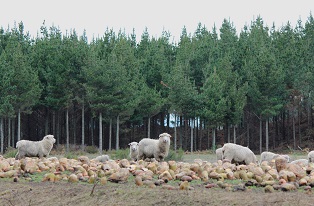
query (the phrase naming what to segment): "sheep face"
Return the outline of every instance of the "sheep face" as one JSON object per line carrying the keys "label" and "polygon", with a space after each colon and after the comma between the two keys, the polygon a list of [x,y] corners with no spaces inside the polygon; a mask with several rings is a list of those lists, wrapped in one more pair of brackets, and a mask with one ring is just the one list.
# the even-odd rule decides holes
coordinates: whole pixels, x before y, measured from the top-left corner
{"label": "sheep face", "polygon": [[159,140],[165,144],[170,144],[170,139],[171,135],[167,133],[163,133],[159,135]]}
{"label": "sheep face", "polygon": [[56,142],[56,138],[55,140],[54,135],[46,135],[43,139],[43,140],[47,140],[54,144]]}
{"label": "sheep face", "polygon": [[128,144],[130,146],[130,150],[134,151],[138,150],[138,145],[140,145],[136,142],[132,142]]}

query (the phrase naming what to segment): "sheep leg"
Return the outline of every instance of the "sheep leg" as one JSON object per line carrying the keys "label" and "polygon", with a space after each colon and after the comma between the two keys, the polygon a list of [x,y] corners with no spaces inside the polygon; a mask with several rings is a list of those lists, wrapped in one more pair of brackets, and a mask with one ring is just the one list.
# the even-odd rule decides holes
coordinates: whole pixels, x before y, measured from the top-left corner
{"label": "sheep leg", "polygon": [[16,156],[15,154],[15,159],[18,160],[19,158],[19,152],[17,152]]}

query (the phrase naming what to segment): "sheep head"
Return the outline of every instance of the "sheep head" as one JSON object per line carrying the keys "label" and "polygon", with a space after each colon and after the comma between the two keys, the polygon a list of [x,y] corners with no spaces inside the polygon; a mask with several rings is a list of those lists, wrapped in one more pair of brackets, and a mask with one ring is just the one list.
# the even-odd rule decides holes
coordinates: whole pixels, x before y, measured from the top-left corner
{"label": "sheep head", "polygon": [[167,143],[170,144],[170,139],[171,135],[167,133],[163,133],[159,135],[159,140],[164,143],[167,144]]}
{"label": "sheep head", "polygon": [[56,141],[56,138],[55,140],[54,135],[46,135],[43,139],[43,140],[47,140],[53,143],[53,145]]}
{"label": "sheep head", "polygon": [[128,144],[130,146],[130,150],[134,151],[138,150],[138,148],[139,144],[136,142],[132,142]]}

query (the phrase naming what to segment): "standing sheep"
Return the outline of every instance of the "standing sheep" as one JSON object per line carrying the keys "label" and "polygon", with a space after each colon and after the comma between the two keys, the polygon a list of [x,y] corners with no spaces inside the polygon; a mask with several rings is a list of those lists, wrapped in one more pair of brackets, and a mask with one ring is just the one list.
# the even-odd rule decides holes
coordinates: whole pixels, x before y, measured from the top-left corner
{"label": "standing sheep", "polygon": [[219,160],[223,160],[222,153],[222,148],[218,148],[217,150],[216,148],[216,152],[217,162]]}
{"label": "standing sheep", "polygon": [[139,150],[138,159],[142,159],[144,160],[147,158],[154,158],[158,161],[163,161],[166,156],[167,158],[170,146],[170,139],[171,135],[167,133],[163,133],[159,135],[159,140],[147,138],[142,139],[139,143]]}
{"label": "standing sheep", "polygon": [[17,155],[16,153],[15,159],[20,159],[26,157],[37,157],[41,158],[45,156],[46,157],[48,157],[50,152],[53,147],[53,145],[55,142],[56,141],[53,135],[46,135],[41,141],[37,141],[21,140],[17,142],[16,147],[18,150]]}
{"label": "standing sheep", "polygon": [[138,153],[139,143],[135,142],[132,142],[128,144],[130,147],[130,151],[129,156],[132,160],[137,161],[138,159]]}
{"label": "standing sheep", "polygon": [[223,159],[227,159],[231,161],[231,162],[240,163],[238,164],[244,163],[247,165],[251,163],[257,163],[257,160],[255,155],[248,147],[244,147],[240,145],[231,143],[226,143],[222,148]]}
{"label": "standing sheep", "polygon": [[308,161],[309,163],[314,162],[314,149],[312,152],[311,150],[308,154]]}

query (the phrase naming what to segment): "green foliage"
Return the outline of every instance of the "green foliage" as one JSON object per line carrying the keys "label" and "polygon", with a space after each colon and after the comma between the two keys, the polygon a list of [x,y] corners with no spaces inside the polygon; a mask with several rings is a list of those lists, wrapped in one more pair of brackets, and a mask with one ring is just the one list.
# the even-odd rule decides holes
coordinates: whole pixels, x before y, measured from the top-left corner
{"label": "green foliage", "polygon": [[129,149],[120,149],[118,150],[112,150],[110,153],[110,158],[113,159],[129,159]]}
{"label": "green foliage", "polygon": [[176,151],[175,151],[171,149],[170,148],[168,155],[165,159],[165,161],[173,160],[174,161],[182,161],[183,159],[184,151],[183,149],[179,149]]}
{"label": "green foliage", "polygon": [[95,154],[99,152],[98,148],[95,146],[86,146],[85,149],[86,152],[90,154]]}
{"label": "green foliage", "polygon": [[17,149],[10,147],[8,147],[3,156],[5,157],[3,158],[14,158],[17,153]]}
{"label": "green foliage", "polygon": [[[25,30],[22,22],[10,30],[0,29],[0,115],[6,123],[7,118],[14,117],[20,111],[26,113],[34,111],[41,113],[47,111],[47,120],[51,122],[50,113],[51,109],[62,113],[66,108],[74,118],[83,102],[86,107],[86,113],[96,115],[101,111],[105,124],[109,120],[119,117],[123,130],[129,132],[131,128],[146,127],[146,119],[152,118],[152,122],[161,127],[163,120],[156,114],[175,113],[185,119],[199,118],[212,128],[225,124],[240,125],[244,127],[257,117],[264,121],[273,118],[283,122],[292,117],[291,112],[296,112],[303,115],[305,109],[308,116],[308,127],[311,128],[310,117],[314,99],[314,76],[313,47],[314,19],[311,13],[304,25],[300,19],[295,28],[288,23],[280,28],[269,28],[264,25],[263,19],[259,16],[249,25],[245,25],[238,36],[235,28],[230,20],[224,19],[219,29],[215,27],[210,31],[200,23],[193,34],[189,33],[184,26],[179,43],[169,43],[170,33],[163,31],[160,38],[150,37],[147,29],[143,32],[140,42],[137,43],[134,33],[129,37],[121,31],[117,34],[111,30],[107,30],[103,36],[88,42],[85,33],[80,37],[73,31],[63,35],[57,26],[47,27],[44,23],[40,30],[40,34],[33,40]],[[95,148],[90,148],[92,153],[97,153]],[[119,144],[118,133],[116,144],[118,149]],[[300,101],[294,102],[296,95]],[[281,112],[283,117],[278,118]],[[6,142],[5,136],[1,138]]]}

